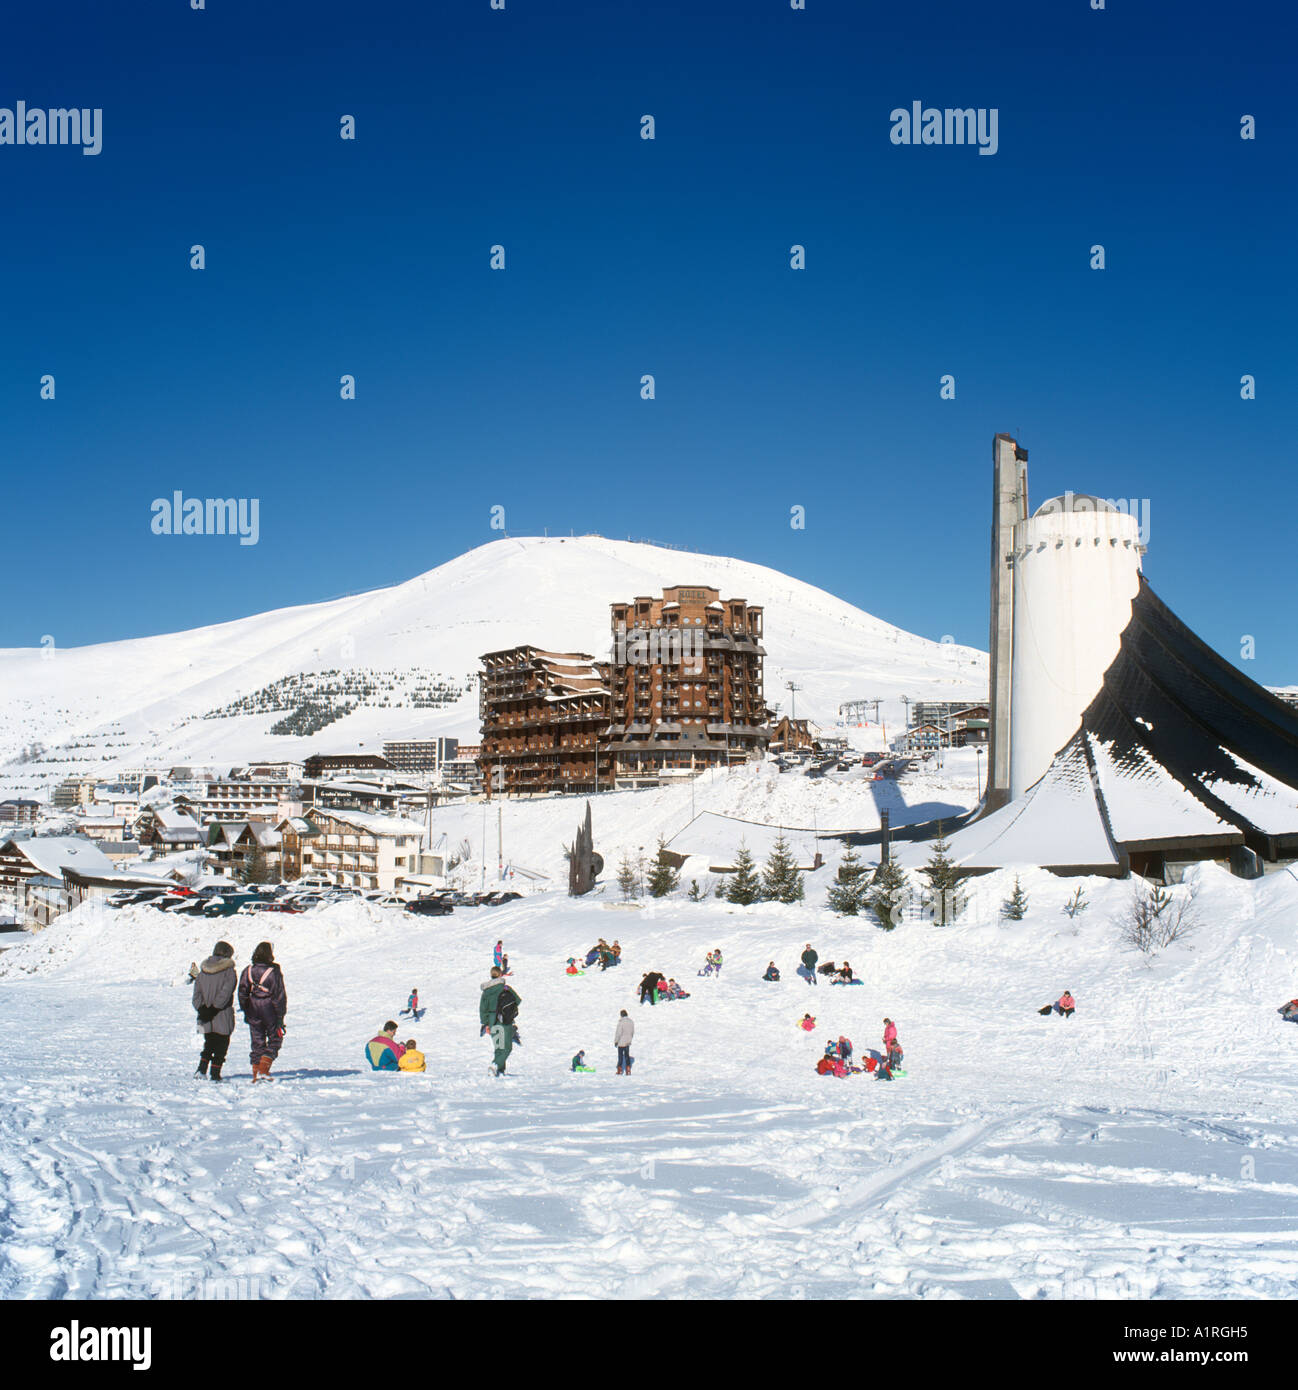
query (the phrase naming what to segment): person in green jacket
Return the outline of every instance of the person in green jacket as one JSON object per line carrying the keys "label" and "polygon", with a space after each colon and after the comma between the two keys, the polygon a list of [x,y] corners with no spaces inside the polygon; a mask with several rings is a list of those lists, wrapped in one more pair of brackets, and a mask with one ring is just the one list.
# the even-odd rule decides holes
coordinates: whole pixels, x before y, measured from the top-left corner
{"label": "person in green jacket", "polygon": [[481,985],[480,1010],[481,1032],[489,1032],[494,1047],[493,1072],[498,1076],[505,1074],[507,1060],[512,1050],[516,1036],[515,1021],[521,1000],[517,993],[503,978],[501,968],[492,966],[490,979]]}

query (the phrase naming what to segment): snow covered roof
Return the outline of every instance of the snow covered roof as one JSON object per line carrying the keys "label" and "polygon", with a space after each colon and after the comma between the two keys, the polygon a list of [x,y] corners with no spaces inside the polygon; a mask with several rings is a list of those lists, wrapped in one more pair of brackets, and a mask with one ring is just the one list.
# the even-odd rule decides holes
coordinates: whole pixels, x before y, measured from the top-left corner
{"label": "snow covered roof", "polygon": [[112,863],[92,840],[76,836],[43,837],[38,836],[27,839],[6,842],[6,847],[13,846],[42,873],[60,879],[64,868],[76,869],[89,874],[111,874],[115,871]]}
{"label": "snow covered roof", "polygon": [[[1117,654],[1071,740],[1057,753],[1043,777],[1022,796],[951,835],[951,857],[964,868],[981,869],[1030,864],[1104,872],[1126,872],[1132,853],[1219,853],[1243,844],[1268,861],[1298,852],[1298,712],[1241,673],[1203,643],[1161,603],[1143,577]],[[899,854],[904,864],[925,862],[927,848],[914,844]]]}
{"label": "snow covered roof", "polygon": [[402,835],[423,835],[424,827],[421,823],[405,818],[384,816],[346,809],[318,807],[313,810],[312,815],[322,820],[328,817],[379,836]]}

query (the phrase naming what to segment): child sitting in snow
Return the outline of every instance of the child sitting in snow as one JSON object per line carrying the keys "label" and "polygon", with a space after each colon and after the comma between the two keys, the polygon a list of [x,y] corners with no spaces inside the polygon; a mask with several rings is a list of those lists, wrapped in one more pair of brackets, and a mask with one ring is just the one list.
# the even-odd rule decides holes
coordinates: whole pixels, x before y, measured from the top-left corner
{"label": "child sitting in snow", "polygon": [[573,976],[584,975],[585,972],[577,967],[575,958],[571,957],[567,959],[566,975]]}
{"label": "child sitting in snow", "polygon": [[714,974],[719,975],[722,963],[722,956],[720,950],[715,950],[708,953],[705,959],[705,967],[697,973],[701,976],[708,976]]}
{"label": "child sitting in snow", "polygon": [[815,1025],[815,1018],[809,1014],[805,1014],[799,1023],[799,1027],[808,1032],[814,1031]]}
{"label": "child sitting in snow", "polygon": [[1298,999],[1293,999],[1279,1009],[1277,1011],[1285,1021],[1289,1021],[1298,1022]]}
{"label": "child sitting in snow", "polygon": [[585,1065],[584,1058],[584,1050],[579,1050],[577,1054],[572,1058],[571,1067],[572,1072],[592,1073],[596,1070]]}
{"label": "child sitting in snow", "polygon": [[767,970],[762,977],[763,981],[772,982],[778,982],[780,979],[780,973],[773,961],[768,964]]}
{"label": "child sitting in snow", "polygon": [[672,978],[659,987],[659,995],[660,999],[668,1001],[690,998],[689,994]]}
{"label": "child sitting in snow", "polygon": [[417,1043],[413,1038],[404,1043],[404,1051],[398,1062],[398,1069],[407,1072],[426,1072],[426,1056],[417,1049]]}

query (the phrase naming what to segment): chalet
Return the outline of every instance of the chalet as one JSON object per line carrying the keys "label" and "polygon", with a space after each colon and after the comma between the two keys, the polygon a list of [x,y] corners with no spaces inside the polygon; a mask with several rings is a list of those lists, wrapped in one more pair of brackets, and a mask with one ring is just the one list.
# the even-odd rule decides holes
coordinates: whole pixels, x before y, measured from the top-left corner
{"label": "chalet", "polygon": [[948,739],[946,733],[935,724],[929,723],[908,728],[901,741],[905,752],[928,752],[936,750],[947,745]]}
{"label": "chalet", "polygon": [[28,927],[42,927],[69,906],[64,880],[65,870],[74,869],[93,875],[114,875],[114,869],[107,857],[88,839],[72,836],[59,837],[49,836],[6,841],[0,847],[0,903],[12,910],[16,919]]}
{"label": "chalet", "polygon": [[812,731],[808,720],[795,720],[783,715],[770,730],[769,751],[791,751],[801,749],[819,751],[821,746]]}
{"label": "chalet", "polygon": [[214,822],[207,827],[208,847],[217,870],[226,872],[242,882],[257,876],[259,861],[261,873],[266,877],[278,877],[281,855],[281,833],[276,827],[257,819],[234,822]]}
{"label": "chalet", "polygon": [[315,873],[315,862],[314,847],[320,833],[310,820],[302,816],[285,817],[274,827],[280,837],[280,873],[283,881],[293,881],[307,874]]}
{"label": "chalet", "polygon": [[157,852],[166,853],[202,848],[205,838],[201,827],[193,818],[170,807],[150,806],[142,810],[136,822],[137,837],[141,846]]}
{"label": "chalet", "polygon": [[950,715],[947,726],[952,747],[961,747],[988,744],[989,706],[982,704],[955,711]]}

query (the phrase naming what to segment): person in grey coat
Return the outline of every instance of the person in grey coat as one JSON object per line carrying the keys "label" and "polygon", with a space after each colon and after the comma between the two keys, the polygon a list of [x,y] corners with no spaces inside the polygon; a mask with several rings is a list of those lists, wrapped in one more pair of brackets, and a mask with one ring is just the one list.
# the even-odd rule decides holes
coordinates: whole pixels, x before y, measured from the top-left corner
{"label": "person in grey coat", "polygon": [[634,1034],[634,1022],[628,1015],[627,1011],[622,1009],[616,1028],[614,1042],[617,1049],[617,1075],[630,1075],[633,1059],[630,1054],[630,1047]]}
{"label": "person in grey coat", "polygon": [[192,1003],[198,1018],[197,1029],[205,1038],[195,1077],[208,1076],[219,1083],[235,1022],[233,1001],[237,985],[237,976],[232,945],[218,940],[210,957],[203,961],[194,976]]}

